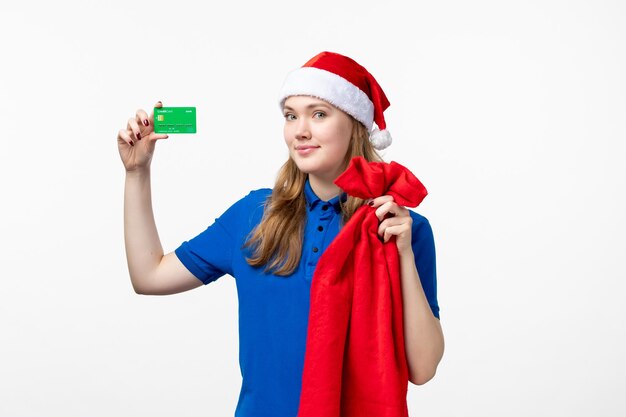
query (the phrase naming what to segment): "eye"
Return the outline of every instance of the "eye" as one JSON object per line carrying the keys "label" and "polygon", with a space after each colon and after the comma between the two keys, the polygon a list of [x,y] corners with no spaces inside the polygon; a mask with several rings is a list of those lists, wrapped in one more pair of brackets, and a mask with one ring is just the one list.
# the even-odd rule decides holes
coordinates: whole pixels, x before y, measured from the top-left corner
{"label": "eye", "polygon": [[317,111],[314,113],[314,117],[318,118],[322,118],[326,116],[326,114],[322,111]]}
{"label": "eye", "polygon": [[288,121],[295,120],[295,116],[293,114],[289,113],[288,113],[284,115],[285,119]]}

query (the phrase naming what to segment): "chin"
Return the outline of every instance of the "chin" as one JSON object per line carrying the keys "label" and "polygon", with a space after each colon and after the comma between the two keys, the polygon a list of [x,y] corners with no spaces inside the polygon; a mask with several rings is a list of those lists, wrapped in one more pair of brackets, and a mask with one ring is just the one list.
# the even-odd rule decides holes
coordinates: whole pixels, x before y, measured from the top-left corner
{"label": "chin", "polygon": [[324,171],[319,165],[310,163],[302,163],[302,161],[296,161],[296,165],[300,171],[304,173],[305,174],[309,174],[318,175]]}
{"label": "chin", "polygon": [[296,163],[296,165],[300,171],[306,174],[315,174],[318,170],[314,167],[309,164]]}
{"label": "chin", "polygon": [[305,159],[302,159],[297,156],[291,155],[291,158],[294,162],[300,171],[301,171],[308,174],[309,173],[313,170],[315,170],[318,164],[313,161]]}
{"label": "chin", "polygon": [[310,158],[305,159],[291,156],[300,171],[306,174],[311,174],[322,177],[326,177],[330,173],[337,169],[331,164],[321,164],[320,161]]}

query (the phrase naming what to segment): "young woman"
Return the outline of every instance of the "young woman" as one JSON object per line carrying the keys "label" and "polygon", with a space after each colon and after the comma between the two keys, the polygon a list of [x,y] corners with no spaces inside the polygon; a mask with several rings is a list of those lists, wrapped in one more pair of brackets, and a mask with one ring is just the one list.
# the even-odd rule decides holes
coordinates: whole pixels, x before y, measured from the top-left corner
{"label": "young woman", "polygon": [[[362,204],[371,204],[380,220],[379,235],[386,242],[394,235],[399,255],[402,291],[405,348],[411,382],[422,385],[433,377],[443,354],[444,344],[436,292],[435,248],[431,228],[427,218],[396,204],[388,194],[366,201],[345,194],[334,182],[355,155],[370,161],[382,161],[376,150],[386,147],[391,141],[385,130],[383,112],[389,104],[382,90],[370,73],[352,59],[332,52],[323,52],[289,74],[281,91],[280,104],[284,119],[284,138],[290,157],[280,170],[274,187],[255,190],[236,202],[206,229],[164,256],[155,224],[151,205],[150,164],[156,141],[169,136],[153,132],[153,116],[140,109],[117,137],[120,155],[126,170],[124,217],[126,251],[131,282],[136,293],[156,295],[174,294],[208,284],[228,273],[236,279],[239,304],[240,363],[243,379],[236,416],[296,416],[300,394],[310,300],[309,293],[317,262],[342,227]],[[373,129],[374,121],[381,130]]]}

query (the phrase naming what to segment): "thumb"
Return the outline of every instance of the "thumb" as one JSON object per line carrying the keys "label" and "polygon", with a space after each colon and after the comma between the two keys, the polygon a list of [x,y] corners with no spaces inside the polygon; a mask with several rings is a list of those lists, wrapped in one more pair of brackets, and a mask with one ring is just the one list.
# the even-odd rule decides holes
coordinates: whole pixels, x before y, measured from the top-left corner
{"label": "thumb", "polygon": [[161,139],[165,139],[169,138],[169,135],[165,134],[159,134],[152,132],[148,135],[147,139],[152,141]]}

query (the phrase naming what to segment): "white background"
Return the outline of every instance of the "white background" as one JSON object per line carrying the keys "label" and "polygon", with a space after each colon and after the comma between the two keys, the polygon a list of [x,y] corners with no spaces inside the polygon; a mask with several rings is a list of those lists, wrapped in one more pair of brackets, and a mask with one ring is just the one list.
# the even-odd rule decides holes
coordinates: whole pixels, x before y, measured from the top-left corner
{"label": "white background", "polygon": [[408,385],[411,416],[626,416],[626,397],[625,216],[626,6],[621,1],[457,1],[392,3],[357,1],[192,3],[167,1],[121,2],[37,2],[3,5],[0,15],[0,95],[2,203],[0,207],[0,416],[228,416],[234,413],[241,381],[238,364],[237,298],[234,280],[230,275],[194,291],[166,297],[135,295],[128,276],[123,237],[123,170],[115,137],[138,108],[150,109],[158,99],[168,106],[197,106],[198,135],[174,135],[158,143],[152,166],[153,202],[158,231],[166,254],[203,230],[230,205],[253,188],[270,187],[287,155],[276,96],[286,73],[325,49],[353,57],[374,74],[393,104],[384,114],[395,142],[383,155],[410,168],[430,190],[418,211],[430,220],[436,238],[439,300],[447,350],[434,379],[422,386]]}

